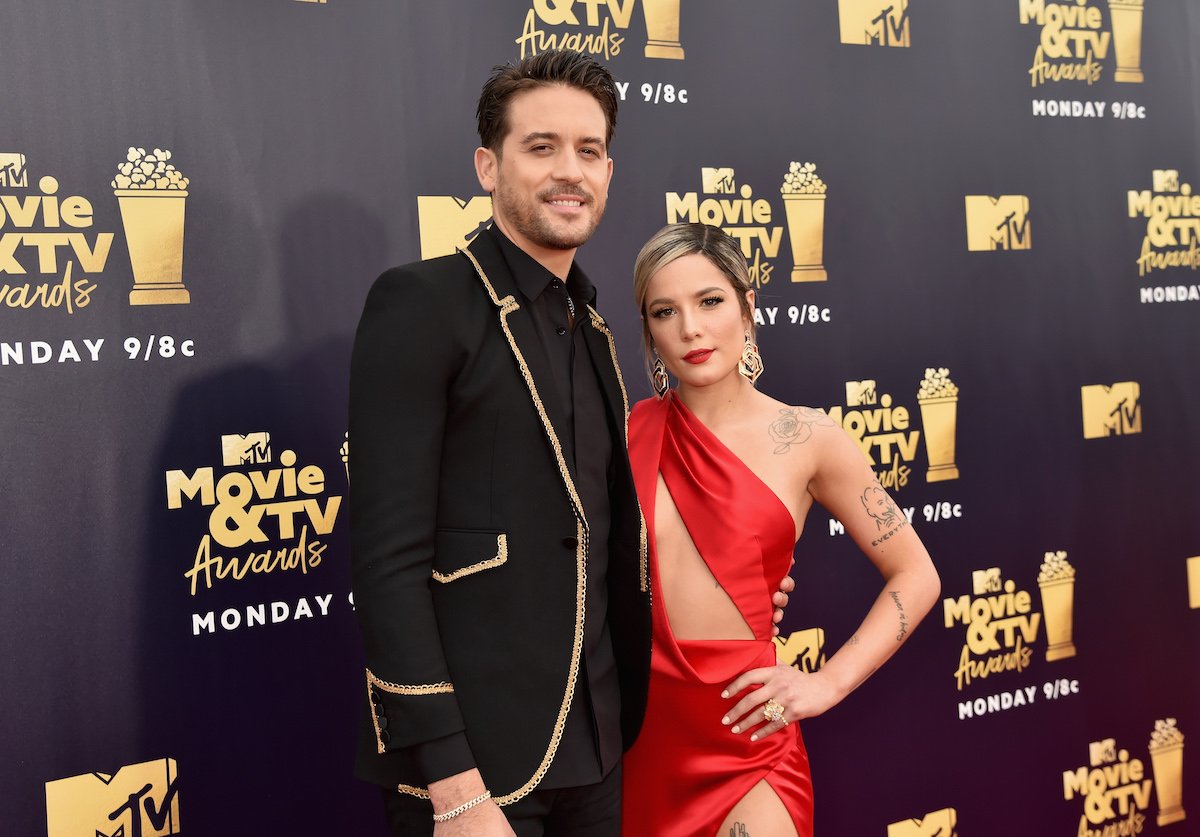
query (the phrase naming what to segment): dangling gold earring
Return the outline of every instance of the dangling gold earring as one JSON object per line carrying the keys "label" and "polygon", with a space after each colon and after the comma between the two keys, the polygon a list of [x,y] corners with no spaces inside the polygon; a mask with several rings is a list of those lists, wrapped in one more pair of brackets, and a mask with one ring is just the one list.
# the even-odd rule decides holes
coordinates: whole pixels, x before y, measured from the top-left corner
{"label": "dangling gold earring", "polygon": [[764,368],[763,362],[756,345],[752,342],[750,333],[746,331],[744,347],[737,370],[754,385]]}
{"label": "dangling gold earring", "polygon": [[664,398],[669,388],[669,383],[668,374],[665,365],[655,351],[652,367],[651,380],[653,389],[657,397],[660,399]]}

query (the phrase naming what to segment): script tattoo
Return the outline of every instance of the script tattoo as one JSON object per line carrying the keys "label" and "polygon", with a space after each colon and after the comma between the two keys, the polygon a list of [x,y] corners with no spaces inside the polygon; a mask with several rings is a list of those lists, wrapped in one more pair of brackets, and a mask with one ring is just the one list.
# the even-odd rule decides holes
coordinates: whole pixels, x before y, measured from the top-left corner
{"label": "script tattoo", "polygon": [[786,453],[793,444],[803,444],[811,438],[814,425],[823,426],[834,426],[834,422],[821,410],[806,407],[779,409],[779,416],[768,427],[769,436],[776,444],[774,454]]}
{"label": "script tattoo", "polygon": [[902,604],[899,597],[898,593],[889,591],[889,594],[893,601],[898,611],[899,617],[899,631],[896,637],[896,642],[902,642],[907,635],[909,623]]}
{"label": "script tattoo", "polygon": [[734,826],[729,829],[729,837],[750,837],[744,824],[740,822],[735,822]]}

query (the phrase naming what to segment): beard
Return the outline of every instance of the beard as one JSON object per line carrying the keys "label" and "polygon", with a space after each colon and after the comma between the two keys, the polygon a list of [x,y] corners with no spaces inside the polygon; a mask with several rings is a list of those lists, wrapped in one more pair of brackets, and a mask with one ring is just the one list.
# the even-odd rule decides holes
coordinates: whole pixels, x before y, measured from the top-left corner
{"label": "beard", "polygon": [[[532,199],[518,194],[503,182],[499,182],[493,195],[493,201],[500,213],[512,226],[517,233],[536,245],[550,249],[573,250],[584,244],[593,234],[604,214],[604,201],[598,201],[578,187],[559,187],[539,193]],[[550,217],[545,201],[550,195],[569,196],[582,200],[584,206],[592,209],[590,215],[582,219],[583,226],[574,225],[564,220]]]}

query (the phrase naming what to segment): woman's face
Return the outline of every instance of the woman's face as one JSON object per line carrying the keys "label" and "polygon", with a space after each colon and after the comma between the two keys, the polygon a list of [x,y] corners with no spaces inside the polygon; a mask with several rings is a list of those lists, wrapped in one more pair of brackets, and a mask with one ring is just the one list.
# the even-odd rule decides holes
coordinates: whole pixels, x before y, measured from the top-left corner
{"label": "woman's face", "polygon": [[[653,345],[669,371],[683,384],[693,387],[709,386],[736,372],[750,324],[742,312],[737,295],[727,277],[702,254],[691,254],[672,261],[653,275],[648,284],[643,315],[647,322]],[[748,291],[746,299],[753,305],[753,291]]]}

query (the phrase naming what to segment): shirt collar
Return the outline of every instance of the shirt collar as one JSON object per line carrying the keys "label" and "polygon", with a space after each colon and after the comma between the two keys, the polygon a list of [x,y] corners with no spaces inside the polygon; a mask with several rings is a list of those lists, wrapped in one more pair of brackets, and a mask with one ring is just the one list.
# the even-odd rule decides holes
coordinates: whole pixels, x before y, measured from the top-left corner
{"label": "shirt collar", "polygon": [[[500,230],[496,224],[492,223],[485,232],[493,237],[519,289],[528,300],[533,300],[542,294],[556,277],[547,269],[514,243]],[[594,306],[596,297],[596,289],[577,262],[573,261],[566,280],[567,290],[573,300]]]}

